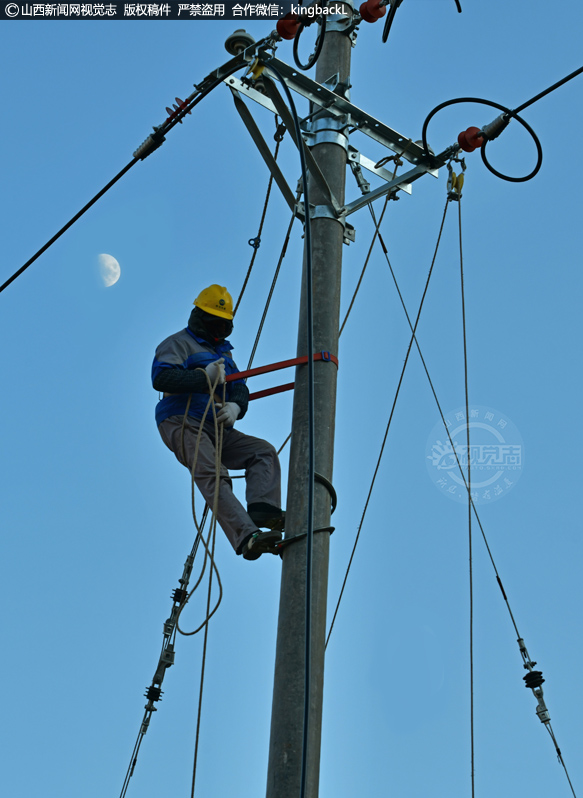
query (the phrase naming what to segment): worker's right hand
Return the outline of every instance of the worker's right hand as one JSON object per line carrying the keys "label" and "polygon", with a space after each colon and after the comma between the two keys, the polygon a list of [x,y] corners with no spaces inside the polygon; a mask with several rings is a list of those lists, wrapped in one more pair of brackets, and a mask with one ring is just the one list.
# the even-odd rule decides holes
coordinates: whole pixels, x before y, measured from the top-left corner
{"label": "worker's right hand", "polygon": [[206,371],[213,386],[217,380],[218,375],[218,384],[223,384],[225,381],[225,373],[224,358],[220,358],[220,359],[211,363],[205,367],[205,371]]}

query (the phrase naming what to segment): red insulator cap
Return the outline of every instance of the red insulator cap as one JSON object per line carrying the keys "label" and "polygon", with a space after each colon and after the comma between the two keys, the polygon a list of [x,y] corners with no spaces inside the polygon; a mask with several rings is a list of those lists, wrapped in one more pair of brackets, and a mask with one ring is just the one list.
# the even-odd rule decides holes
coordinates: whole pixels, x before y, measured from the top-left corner
{"label": "red insulator cap", "polygon": [[294,39],[300,26],[300,22],[299,18],[289,12],[285,17],[277,21],[276,28],[279,35],[284,39],[289,40]]}
{"label": "red insulator cap", "polygon": [[472,126],[458,135],[458,143],[462,150],[466,152],[472,152],[476,149],[482,146],[484,140],[482,132],[479,128]]}
{"label": "red insulator cap", "polygon": [[386,11],[386,6],[380,6],[380,0],[366,0],[360,7],[360,13],[363,20],[372,24],[385,15]]}

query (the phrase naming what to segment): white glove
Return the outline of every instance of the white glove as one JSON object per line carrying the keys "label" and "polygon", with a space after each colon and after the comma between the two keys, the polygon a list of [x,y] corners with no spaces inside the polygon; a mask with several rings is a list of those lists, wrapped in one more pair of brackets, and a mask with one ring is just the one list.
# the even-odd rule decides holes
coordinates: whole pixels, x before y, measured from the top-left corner
{"label": "white glove", "polygon": [[220,359],[211,363],[205,367],[205,371],[206,371],[212,384],[214,385],[218,374],[218,384],[223,384],[225,381],[225,373],[224,358],[220,358]]}
{"label": "white glove", "polygon": [[227,402],[221,407],[217,406],[217,419],[218,423],[223,423],[227,427],[233,427],[236,420],[239,416],[241,409],[237,403],[233,402]]}

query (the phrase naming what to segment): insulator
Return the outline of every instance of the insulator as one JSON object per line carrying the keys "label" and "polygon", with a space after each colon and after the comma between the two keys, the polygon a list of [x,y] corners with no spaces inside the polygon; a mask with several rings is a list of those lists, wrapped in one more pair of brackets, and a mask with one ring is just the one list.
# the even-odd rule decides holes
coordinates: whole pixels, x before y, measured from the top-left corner
{"label": "insulator", "polygon": [[188,594],[186,590],[182,588],[176,588],[173,592],[171,597],[174,602],[181,604],[186,600]]}
{"label": "insulator", "polygon": [[144,694],[147,699],[153,701],[157,701],[161,700],[161,696],[163,692],[160,687],[153,685],[147,688],[146,694]]}
{"label": "insulator", "polygon": [[277,33],[284,39],[289,40],[294,39],[300,27],[301,23],[298,17],[290,13],[289,13],[278,21],[276,25]]}
{"label": "insulator", "polygon": [[234,33],[229,36],[225,42],[225,48],[231,55],[236,56],[246,48],[251,46],[255,43],[255,39],[248,32],[243,29],[237,29]]}
{"label": "insulator", "polygon": [[530,689],[533,689],[541,686],[545,680],[542,675],[542,671],[531,671],[523,677],[525,682],[525,686]]}
{"label": "insulator", "polygon": [[[181,109],[185,108],[187,104],[187,102],[180,99],[181,98],[175,97],[176,102],[178,103],[178,107]],[[192,114],[191,109],[186,112],[190,115]]]}
{"label": "insulator", "polygon": [[377,21],[386,14],[386,5],[380,6],[380,0],[367,0],[359,7],[360,14],[363,20],[369,23],[373,23]]}
{"label": "insulator", "polygon": [[476,127],[470,127],[465,131],[461,132],[458,136],[458,143],[462,150],[466,152],[472,152],[483,145],[483,135],[481,130]]}

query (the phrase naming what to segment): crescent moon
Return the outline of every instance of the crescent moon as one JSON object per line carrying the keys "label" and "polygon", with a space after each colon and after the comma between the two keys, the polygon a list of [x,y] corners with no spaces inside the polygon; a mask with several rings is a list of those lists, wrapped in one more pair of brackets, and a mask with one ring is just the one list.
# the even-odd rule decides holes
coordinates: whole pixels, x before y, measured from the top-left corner
{"label": "crescent moon", "polygon": [[106,254],[100,254],[98,257],[101,277],[105,287],[113,286],[119,279],[121,272],[120,266],[117,260],[112,255]]}

